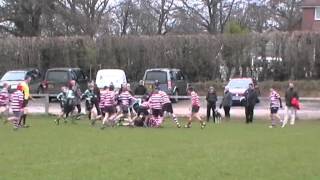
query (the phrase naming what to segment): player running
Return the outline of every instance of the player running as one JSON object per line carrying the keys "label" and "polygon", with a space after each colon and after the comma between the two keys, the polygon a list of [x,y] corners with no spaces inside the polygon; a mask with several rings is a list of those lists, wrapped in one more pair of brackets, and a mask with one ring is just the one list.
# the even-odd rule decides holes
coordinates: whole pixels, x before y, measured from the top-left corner
{"label": "player running", "polygon": [[22,116],[23,116],[24,107],[24,100],[23,87],[20,85],[18,85],[17,90],[11,95],[10,102],[10,107],[14,115],[7,120],[12,121],[13,126],[13,130],[18,130],[19,127],[22,127],[19,124],[20,121]]}
{"label": "player running", "polygon": [[181,126],[179,122],[177,117],[176,116],[173,111],[172,102],[171,102],[169,97],[166,92],[165,92],[161,90],[159,90],[159,93],[162,97],[164,102],[163,103],[163,108],[162,106],[163,113],[167,113],[171,117],[173,121],[179,129],[180,127],[181,129]]}
{"label": "player running", "polygon": [[110,85],[106,92],[104,99],[104,104],[105,114],[104,118],[102,122],[102,128],[104,128],[107,124],[108,123],[112,123],[113,126],[115,124],[114,120],[116,116],[116,103],[114,89],[112,85]]}
{"label": "player running", "polygon": [[148,103],[152,113],[152,117],[150,120],[150,126],[153,127],[160,127],[163,121],[163,113],[162,109],[164,102],[163,98],[159,92],[159,88],[157,87],[155,87],[154,91],[153,91],[151,96],[149,99]]}
{"label": "player running", "polygon": [[191,112],[187,125],[184,127],[189,128],[191,128],[192,118],[195,117],[200,122],[202,130],[203,129],[204,129],[206,125],[204,121],[201,118],[199,113],[200,107],[200,100],[198,95],[192,87],[189,87],[188,90],[188,94],[191,95]]}
{"label": "player running", "polygon": [[270,88],[270,97],[269,95],[270,103],[270,115],[271,121],[272,123],[270,127],[269,125],[269,128],[273,128],[276,127],[276,123],[279,122],[280,122],[280,117],[278,113],[278,111],[281,107],[282,109],[282,103],[280,95],[272,88]]}
{"label": "player running", "polygon": [[69,110],[67,109],[69,108],[67,102],[68,104],[68,98],[67,100],[68,92],[68,88],[66,86],[62,86],[64,87],[61,87],[61,91],[57,96],[57,100],[58,100],[60,104],[61,111],[58,116],[58,117],[55,121],[56,124],[59,125],[60,121],[62,118],[65,119],[65,117]]}

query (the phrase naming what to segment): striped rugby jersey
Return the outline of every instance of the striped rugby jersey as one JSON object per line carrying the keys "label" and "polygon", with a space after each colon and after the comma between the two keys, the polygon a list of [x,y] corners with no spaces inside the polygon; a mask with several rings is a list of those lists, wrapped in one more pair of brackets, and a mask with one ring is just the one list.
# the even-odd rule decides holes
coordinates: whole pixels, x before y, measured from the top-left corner
{"label": "striped rugby jersey", "polygon": [[130,95],[129,91],[125,91],[123,92],[119,95],[118,100],[119,100],[121,105],[128,106],[129,106],[131,101],[133,98],[131,94]]}
{"label": "striped rugby jersey", "polygon": [[159,93],[162,97],[164,102],[162,103],[164,104],[171,103],[170,99],[166,92],[160,90]]}
{"label": "striped rugby jersey", "polygon": [[116,104],[115,101],[115,93],[112,91],[106,91],[104,102],[104,106],[107,107],[108,107],[112,106]]}
{"label": "striped rugby jersey", "polygon": [[162,106],[164,103],[163,97],[158,93],[154,93],[154,95],[153,93],[149,99],[148,104],[149,102],[149,107],[152,109],[161,110],[162,108]]}
{"label": "striped rugby jersey", "polygon": [[281,98],[279,94],[275,91],[272,91],[270,94],[269,98],[270,100],[270,107],[273,108],[279,108],[280,106],[280,101],[279,99]]}
{"label": "striped rugby jersey", "polygon": [[109,91],[103,90],[100,92],[100,99],[99,106],[100,108],[104,108],[106,103],[105,104],[107,93]]}
{"label": "striped rugby jersey", "polygon": [[191,94],[191,104],[192,106],[196,106],[200,107],[200,100],[198,94],[194,91],[192,91]]}
{"label": "striped rugby jersey", "polygon": [[0,106],[7,106],[9,103],[9,95],[8,90],[4,88],[4,89],[1,90],[0,95]]}
{"label": "striped rugby jersey", "polygon": [[15,91],[11,96],[10,103],[11,101],[10,105],[13,112],[21,112],[22,108],[23,108],[24,94],[20,91]]}

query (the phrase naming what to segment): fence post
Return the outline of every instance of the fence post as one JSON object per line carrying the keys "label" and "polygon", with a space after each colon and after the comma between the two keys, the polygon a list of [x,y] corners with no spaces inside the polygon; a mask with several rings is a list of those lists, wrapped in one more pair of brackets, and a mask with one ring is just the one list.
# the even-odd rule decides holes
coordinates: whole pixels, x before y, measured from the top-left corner
{"label": "fence post", "polygon": [[45,94],[45,112],[48,116],[49,112],[49,105],[50,101],[49,98],[49,94]]}

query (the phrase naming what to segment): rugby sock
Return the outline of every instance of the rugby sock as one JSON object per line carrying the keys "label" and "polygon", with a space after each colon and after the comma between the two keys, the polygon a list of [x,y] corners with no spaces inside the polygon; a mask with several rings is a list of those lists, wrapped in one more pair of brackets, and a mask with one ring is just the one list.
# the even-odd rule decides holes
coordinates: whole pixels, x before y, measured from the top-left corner
{"label": "rugby sock", "polygon": [[172,114],[173,121],[178,125],[179,123],[178,119],[175,114]]}

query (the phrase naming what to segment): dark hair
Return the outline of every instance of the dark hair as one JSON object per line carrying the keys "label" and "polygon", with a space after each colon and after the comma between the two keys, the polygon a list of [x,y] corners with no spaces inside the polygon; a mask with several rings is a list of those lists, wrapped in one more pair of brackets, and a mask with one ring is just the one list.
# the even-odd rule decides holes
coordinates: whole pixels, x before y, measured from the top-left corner
{"label": "dark hair", "polygon": [[113,84],[110,84],[109,89],[111,91],[113,91],[115,88]]}
{"label": "dark hair", "polygon": [[194,91],[194,88],[190,86],[189,86],[187,90],[190,91]]}
{"label": "dark hair", "polygon": [[31,79],[33,78],[29,75],[26,75],[24,80],[26,80],[30,78]]}

